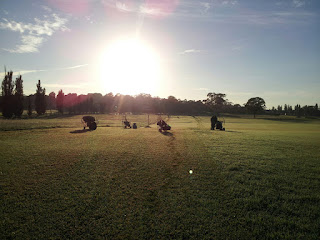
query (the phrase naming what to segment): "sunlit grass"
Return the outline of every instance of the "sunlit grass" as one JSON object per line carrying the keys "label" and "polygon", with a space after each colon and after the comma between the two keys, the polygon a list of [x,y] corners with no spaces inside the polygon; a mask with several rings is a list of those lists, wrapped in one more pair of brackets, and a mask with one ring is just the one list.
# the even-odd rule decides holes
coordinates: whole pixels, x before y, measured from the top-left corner
{"label": "sunlit grass", "polygon": [[[0,120],[1,168],[1,208],[0,238],[25,238],[46,239],[50,238],[99,239],[154,239],[190,238],[199,239],[245,239],[260,238],[315,239],[319,236],[320,164],[319,160],[320,122],[315,120],[296,122],[258,119],[226,118],[226,131],[210,131],[210,117],[172,117],[168,120],[173,130],[165,135],[158,132],[155,124],[146,129],[146,116],[127,116],[129,121],[138,123],[138,129],[123,129],[120,116],[98,115],[99,124],[97,130],[80,133],[69,133],[81,128],[80,116],[54,119],[14,120]],[[30,129],[36,125],[39,129]]]}
{"label": "sunlit grass", "polygon": [[[29,119],[25,117],[21,119],[0,119],[0,131],[21,130],[43,129],[58,128],[80,128],[80,130],[82,126],[81,120],[82,116],[89,114],[79,115],[70,115],[48,114],[48,115],[36,117]],[[95,117],[99,127],[120,127],[123,125],[124,115],[120,114],[121,115],[95,114],[90,114]],[[146,127],[148,124],[148,115],[146,114],[144,115],[127,115],[127,120],[131,122],[131,125],[134,121],[138,127]],[[153,124],[158,120],[158,115],[149,114],[149,124]]]}

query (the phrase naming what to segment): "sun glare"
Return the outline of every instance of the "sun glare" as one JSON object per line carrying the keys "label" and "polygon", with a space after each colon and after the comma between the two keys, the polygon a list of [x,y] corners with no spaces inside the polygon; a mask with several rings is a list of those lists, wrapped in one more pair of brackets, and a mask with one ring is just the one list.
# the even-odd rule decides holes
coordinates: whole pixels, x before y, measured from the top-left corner
{"label": "sun glare", "polygon": [[115,42],[108,46],[101,56],[100,67],[100,73],[103,89],[105,92],[109,92],[133,95],[141,93],[146,93],[155,94],[155,88],[160,79],[160,63],[157,56],[152,48],[140,41],[136,39],[129,39],[127,40],[120,40]]}

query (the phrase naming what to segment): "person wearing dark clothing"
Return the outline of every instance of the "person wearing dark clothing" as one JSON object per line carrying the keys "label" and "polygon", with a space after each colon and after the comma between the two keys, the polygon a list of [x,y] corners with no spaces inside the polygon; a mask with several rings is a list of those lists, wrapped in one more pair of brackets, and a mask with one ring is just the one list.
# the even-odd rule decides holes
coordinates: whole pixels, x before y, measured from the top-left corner
{"label": "person wearing dark clothing", "polygon": [[217,122],[217,116],[213,115],[215,116],[212,116],[211,121],[211,130],[214,130]]}
{"label": "person wearing dark clothing", "polygon": [[159,131],[162,132],[162,130],[167,131],[167,130],[171,130],[171,128],[165,121],[161,119],[161,120],[158,121],[157,124],[159,128]]}
{"label": "person wearing dark clothing", "polygon": [[97,126],[95,118],[92,116],[83,116],[82,120],[81,120],[83,124],[84,127],[83,128],[84,131],[86,127],[89,127],[90,130],[96,130]]}

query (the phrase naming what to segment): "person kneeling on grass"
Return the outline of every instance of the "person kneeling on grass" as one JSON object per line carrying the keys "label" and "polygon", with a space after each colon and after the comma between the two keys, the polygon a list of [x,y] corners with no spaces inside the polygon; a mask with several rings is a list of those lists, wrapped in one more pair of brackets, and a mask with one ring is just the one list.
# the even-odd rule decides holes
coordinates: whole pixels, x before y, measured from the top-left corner
{"label": "person kneeling on grass", "polygon": [[162,132],[164,129],[164,131],[171,130],[171,127],[163,120],[159,120],[157,123],[157,124],[159,127],[159,132]]}

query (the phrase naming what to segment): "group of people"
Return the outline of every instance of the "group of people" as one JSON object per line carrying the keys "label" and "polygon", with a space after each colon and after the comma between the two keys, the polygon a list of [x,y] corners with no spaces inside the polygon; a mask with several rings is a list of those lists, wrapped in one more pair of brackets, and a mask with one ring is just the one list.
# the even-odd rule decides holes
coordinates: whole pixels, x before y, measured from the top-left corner
{"label": "group of people", "polygon": [[[218,129],[224,131],[225,129],[225,127],[224,129],[221,121],[218,121],[218,119],[216,115],[213,115],[211,118],[211,130]],[[157,123],[160,132],[164,131],[171,130],[171,128],[164,120],[160,119]]]}
{"label": "group of people", "polygon": [[221,130],[223,130],[224,132],[225,128],[223,128],[222,123],[221,121],[218,121],[217,116],[216,117],[215,115],[211,117],[211,130],[214,130],[215,128]]}
{"label": "group of people", "polygon": [[[91,116],[84,116],[82,119],[82,121],[84,125],[84,130],[87,126],[91,130],[95,130],[97,127],[97,125],[95,121],[95,118]],[[215,115],[211,117],[211,130],[214,130],[216,127],[216,129],[225,130],[222,126],[222,122],[218,121],[217,116],[216,117]],[[164,131],[171,130],[171,126],[167,124],[164,120],[160,119],[157,123],[158,127],[160,132]],[[125,118],[123,121],[124,127],[127,128],[131,128],[130,122]],[[133,126],[134,129],[138,128],[137,127],[136,123],[134,123]]]}
{"label": "group of people", "polygon": [[[165,133],[167,130],[171,130],[171,126],[167,124],[164,120],[160,119],[157,123],[159,131],[160,132],[164,131]],[[130,122],[125,118],[124,122],[123,120],[124,128],[131,128]],[[136,123],[133,123],[133,128],[135,129],[137,128]]]}
{"label": "group of people", "polygon": [[[159,131],[161,132],[164,131],[166,132],[167,130],[171,130],[171,126],[167,124],[164,120],[160,119],[157,123]],[[124,128],[131,128],[131,124],[130,123],[127,119],[126,116],[125,116],[122,122],[123,122],[124,126]],[[134,122],[132,128],[135,129],[137,128],[136,122],[135,124]]]}

